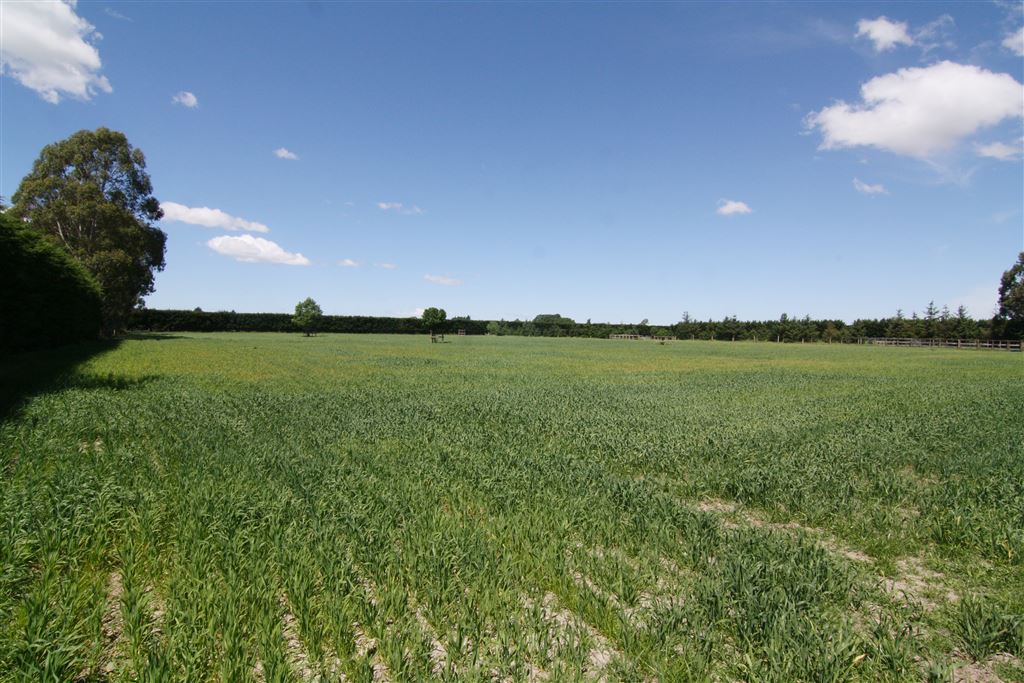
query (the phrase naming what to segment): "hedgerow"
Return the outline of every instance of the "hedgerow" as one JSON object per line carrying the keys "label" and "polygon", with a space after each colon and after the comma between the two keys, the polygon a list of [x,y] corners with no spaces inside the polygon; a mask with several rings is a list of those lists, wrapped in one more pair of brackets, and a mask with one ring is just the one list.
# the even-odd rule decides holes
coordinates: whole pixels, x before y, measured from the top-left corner
{"label": "hedgerow", "polygon": [[0,351],[15,351],[51,347],[94,338],[99,334],[101,321],[101,298],[99,286],[83,267],[62,249],[36,230],[4,213],[0,213],[0,333]]}

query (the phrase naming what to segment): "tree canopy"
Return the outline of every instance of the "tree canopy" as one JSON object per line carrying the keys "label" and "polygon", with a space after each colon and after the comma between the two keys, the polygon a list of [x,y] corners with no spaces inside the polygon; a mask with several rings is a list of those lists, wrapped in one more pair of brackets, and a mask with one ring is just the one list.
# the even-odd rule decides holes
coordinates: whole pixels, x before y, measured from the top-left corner
{"label": "tree canopy", "polygon": [[307,298],[296,305],[294,315],[292,319],[293,324],[304,332],[305,336],[310,336],[315,333],[318,329],[323,316],[320,306],[311,298]]}
{"label": "tree canopy", "polygon": [[104,328],[110,334],[122,328],[129,312],[141,303],[142,297],[154,291],[154,273],[164,268],[166,234],[152,224],[163,216],[153,192],[142,151],[131,146],[123,133],[101,127],[93,131],[82,130],[61,141],[46,146],[13,196],[12,213],[36,230],[47,235],[74,257],[92,274],[101,287]]}
{"label": "tree canopy", "polygon": [[1024,337],[1024,252],[1020,252],[1017,262],[1009,269],[1003,273],[998,292],[998,308],[996,319],[1004,336],[1011,338],[1019,338]]}
{"label": "tree canopy", "polygon": [[565,317],[557,313],[553,314],[540,314],[534,317],[533,322],[537,324],[575,325],[575,321],[571,318]]}
{"label": "tree canopy", "polygon": [[424,310],[422,316],[423,324],[432,332],[436,329],[442,328],[446,321],[447,315],[444,309],[433,307],[429,307]]}

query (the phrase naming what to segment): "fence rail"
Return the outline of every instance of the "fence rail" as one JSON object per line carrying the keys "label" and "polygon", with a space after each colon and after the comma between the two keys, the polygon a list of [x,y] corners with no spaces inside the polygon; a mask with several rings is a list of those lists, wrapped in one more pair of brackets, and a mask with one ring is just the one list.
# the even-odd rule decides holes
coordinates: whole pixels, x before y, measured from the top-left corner
{"label": "fence rail", "polygon": [[676,340],[677,336],[655,335],[623,334],[609,334],[609,339],[616,340],[646,340],[661,341]]}
{"label": "fence rail", "polygon": [[[796,342],[803,343],[808,341],[812,343],[850,343],[883,346],[947,348],[1000,350],[1015,352],[1024,351],[1024,341],[1020,340],[956,339],[933,338],[856,337],[858,338],[810,340],[786,340],[785,343]],[[653,340],[660,341],[678,339],[673,336],[646,336],[635,334],[610,334],[608,338],[615,340]],[[781,336],[762,338],[755,337],[742,341],[783,342]],[[717,338],[712,334],[710,341],[730,341],[729,335]],[[737,337],[733,334],[731,341],[737,341]],[[697,338],[691,334],[690,340]]]}
{"label": "fence rail", "polygon": [[942,339],[896,338],[862,337],[858,339],[858,343],[863,344],[886,346],[955,348],[968,349],[993,349],[1022,352],[1022,341],[963,339]]}

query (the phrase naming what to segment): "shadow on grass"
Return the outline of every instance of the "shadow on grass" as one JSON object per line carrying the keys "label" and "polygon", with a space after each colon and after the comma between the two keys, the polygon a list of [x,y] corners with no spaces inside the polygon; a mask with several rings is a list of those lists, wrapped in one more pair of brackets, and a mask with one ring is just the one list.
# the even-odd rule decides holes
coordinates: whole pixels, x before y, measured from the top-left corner
{"label": "shadow on grass", "polygon": [[159,379],[160,375],[148,375],[137,377],[129,377],[115,376],[112,372],[105,375],[84,374],[74,370],[57,383],[56,388],[65,389],[110,390],[122,391],[141,387],[155,380]]}
{"label": "shadow on grass", "polygon": [[106,377],[79,373],[77,367],[95,357],[114,350],[126,340],[140,340],[155,341],[178,338],[172,335],[134,333],[109,340],[97,340],[58,348],[18,353],[0,357],[0,422],[15,418],[25,402],[32,397],[62,388],[113,389],[128,389],[148,383],[158,377],[127,378],[110,375]]}
{"label": "shadow on grass", "polygon": [[153,341],[158,341],[180,339],[186,338],[176,334],[157,332],[152,332],[137,331],[126,333],[120,336],[118,340]]}

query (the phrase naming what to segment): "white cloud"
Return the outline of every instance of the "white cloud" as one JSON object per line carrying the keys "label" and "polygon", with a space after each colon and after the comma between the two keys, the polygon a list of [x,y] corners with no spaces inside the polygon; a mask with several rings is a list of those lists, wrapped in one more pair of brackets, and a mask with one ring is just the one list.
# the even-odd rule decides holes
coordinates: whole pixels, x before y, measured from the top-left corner
{"label": "white cloud", "polygon": [[46,101],[56,105],[64,95],[83,100],[89,100],[97,91],[112,92],[112,88],[107,78],[99,73],[102,66],[98,50],[90,43],[102,37],[90,23],[75,14],[75,2],[3,2],[3,20],[0,24],[0,72],[13,77],[23,85],[37,92]]}
{"label": "white cloud", "polygon": [[861,19],[857,25],[857,37],[865,36],[873,42],[875,51],[880,52],[890,50],[898,44],[907,45],[912,45],[914,42],[908,32],[908,25],[904,22],[893,22],[883,15],[873,20]]}
{"label": "white cloud", "polygon": [[407,208],[403,203],[393,202],[378,202],[377,205],[380,210],[391,211],[407,215],[419,215],[425,213],[419,206],[413,205]]}
{"label": "white cloud", "polygon": [[1013,210],[1001,211],[994,213],[991,218],[994,223],[1001,224],[1012,218],[1013,218],[1020,214],[1020,210],[1014,209]]}
{"label": "white cloud", "polygon": [[199,106],[198,99],[193,93],[186,91],[179,91],[172,99],[172,103],[179,104],[188,108],[195,108]]}
{"label": "white cloud", "polygon": [[422,316],[425,310],[426,309],[421,307],[419,308],[415,308],[413,313],[413,317],[420,318],[422,318]]}
{"label": "white cloud", "polygon": [[1002,46],[1019,56],[1024,56],[1024,25],[1015,32],[1009,35],[1002,41]]}
{"label": "white cloud", "polygon": [[274,155],[281,159],[294,160],[298,160],[299,156],[293,152],[283,147],[274,150]]}
{"label": "white cloud", "polygon": [[129,22],[133,22],[133,19],[115,10],[110,7],[106,7],[104,11],[109,16],[116,19]]}
{"label": "white cloud", "polygon": [[266,225],[230,215],[216,208],[198,207],[190,207],[173,202],[161,202],[161,207],[164,212],[164,220],[221,229],[266,233],[270,231]]}
{"label": "white cloud", "polygon": [[424,278],[426,281],[447,286],[457,286],[463,284],[462,280],[446,276],[426,274]]}
{"label": "white cloud", "polygon": [[250,235],[234,236],[223,235],[213,238],[207,242],[207,246],[218,253],[233,258],[237,261],[251,263],[271,263],[304,266],[309,265],[310,261],[300,253],[292,253],[284,250],[279,245],[272,241]]}
{"label": "white cloud", "polygon": [[857,146],[871,146],[897,153],[922,158],[947,150],[982,127],[993,126],[1006,119],[1024,116],[1024,88],[1009,74],[999,74],[974,66],[944,61],[927,67],[906,68],[872,79],[861,86],[862,103],[853,105],[840,101],[808,116],[805,123],[809,129],[819,129],[824,134],[820,149],[832,149]]}
{"label": "white cloud", "polygon": [[954,50],[956,45],[951,36],[956,24],[953,17],[947,14],[943,14],[936,19],[923,26],[914,33],[913,40],[914,44],[920,48],[924,56],[932,51],[938,49]]}
{"label": "white cloud", "polygon": [[352,259],[347,258],[338,262],[338,266],[339,265],[343,267],[354,268],[360,267],[361,263]]}
{"label": "white cloud", "polygon": [[752,209],[744,202],[726,199],[721,199],[719,202],[719,207],[715,212],[721,215],[739,215],[752,213]]}
{"label": "white cloud", "polygon": [[995,142],[988,144],[979,144],[975,145],[976,152],[979,156],[992,158],[1004,161],[1014,161],[1020,158],[1024,152],[1024,140],[1020,140],[1016,145],[1012,145],[1001,142]]}
{"label": "white cloud", "polygon": [[857,178],[853,178],[853,187],[859,192],[865,194],[889,194],[885,187],[880,184],[869,184],[861,181]]}
{"label": "white cloud", "polygon": [[398,265],[393,263],[383,262],[385,263],[376,263],[375,265],[379,268],[390,270],[394,270],[398,268]]}
{"label": "white cloud", "polygon": [[954,298],[949,304],[949,308],[954,311],[962,305],[966,308],[969,316],[976,319],[991,318],[997,310],[998,294],[998,286],[990,284],[975,286],[964,295]]}

